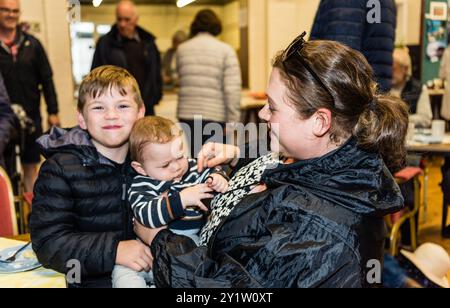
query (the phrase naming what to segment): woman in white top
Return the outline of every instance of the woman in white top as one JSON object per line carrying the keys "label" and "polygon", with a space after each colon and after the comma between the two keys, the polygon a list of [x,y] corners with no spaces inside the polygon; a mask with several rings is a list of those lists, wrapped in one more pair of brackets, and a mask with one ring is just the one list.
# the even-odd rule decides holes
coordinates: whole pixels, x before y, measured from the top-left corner
{"label": "woman in white top", "polygon": [[[187,124],[193,134],[186,133],[191,142],[191,154],[197,154],[202,146],[208,139],[209,135],[197,136],[192,136],[200,130],[194,130],[195,123],[203,131],[206,125],[213,124],[208,127],[221,133],[226,123],[233,123],[240,122],[240,105],[242,82],[240,66],[235,50],[229,45],[216,38],[222,31],[221,21],[213,11],[206,9],[199,12],[196,16],[191,26],[191,39],[180,45],[177,51],[177,67],[180,83],[178,103],[178,117],[181,122]],[[222,136],[218,136],[214,141],[223,142]],[[201,116],[202,122],[198,121]]]}

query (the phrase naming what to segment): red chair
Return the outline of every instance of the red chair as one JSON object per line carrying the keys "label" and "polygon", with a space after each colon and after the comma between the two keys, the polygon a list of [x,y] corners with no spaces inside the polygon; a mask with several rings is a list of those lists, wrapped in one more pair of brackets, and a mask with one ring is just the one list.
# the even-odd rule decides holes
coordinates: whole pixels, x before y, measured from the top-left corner
{"label": "red chair", "polygon": [[7,174],[4,169],[0,167],[0,236],[7,237],[18,236],[18,229],[14,198],[13,191],[10,180]]}
{"label": "red chair", "polygon": [[391,215],[390,219],[386,219],[386,223],[390,230],[389,235],[389,240],[390,244],[389,249],[390,255],[395,256],[398,252],[400,229],[405,222],[409,220],[410,228],[410,239],[413,250],[417,249],[417,235],[416,216],[419,215],[420,201],[421,198],[420,193],[420,177],[423,173],[422,168],[408,167],[395,174],[395,178],[398,184],[401,184],[413,180],[414,186],[414,207],[411,209],[405,209],[395,214]]}

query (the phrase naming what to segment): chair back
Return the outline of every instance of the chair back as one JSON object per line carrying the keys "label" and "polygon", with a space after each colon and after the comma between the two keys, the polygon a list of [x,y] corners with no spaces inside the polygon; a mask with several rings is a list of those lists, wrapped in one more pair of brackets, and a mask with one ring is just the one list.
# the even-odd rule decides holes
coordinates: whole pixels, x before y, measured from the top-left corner
{"label": "chair back", "polygon": [[405,222],[409,220],[410,228],[410,239],[413,250],[417,249],[417,240],[416,215],[419,215],[420,203],[421,199],[420,190],[420,179],[419,179],[422,174],[422,169],[414,167],[408,167],[395,174],[395,178],[398,184],[402,184],[409,181],[413,180],[414,190],[414,205],[413,209],[405,212],[403,210],[395,220],[395,223],[390,223],[388,218],[385,220],[389,229],[390,229],[389,236],[390,245],[389,252],[393,257],[398,254],[399,237],[400,229]]}
{"label": "chair back", "polygon": [[10,237],[18,235],[18,229],[14,198],[12,186],[9,177],[4,169],[0,167],[0,236],[5,237]]}

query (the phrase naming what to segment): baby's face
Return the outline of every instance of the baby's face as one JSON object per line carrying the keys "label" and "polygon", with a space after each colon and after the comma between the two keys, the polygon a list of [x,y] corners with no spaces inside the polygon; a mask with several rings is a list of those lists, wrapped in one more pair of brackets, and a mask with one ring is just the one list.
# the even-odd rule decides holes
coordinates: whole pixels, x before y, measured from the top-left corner
{"label": "baby's face", "polygon": [[142,167],[146,174],[142,175],[148,176],[156,180],[163,181],[180,181],[188,170],[188,160],[184,153],[184,144],[182,136],[177,138],[168,143],[164,144],[151,143],[145,146],[143,152],[144,161]]}

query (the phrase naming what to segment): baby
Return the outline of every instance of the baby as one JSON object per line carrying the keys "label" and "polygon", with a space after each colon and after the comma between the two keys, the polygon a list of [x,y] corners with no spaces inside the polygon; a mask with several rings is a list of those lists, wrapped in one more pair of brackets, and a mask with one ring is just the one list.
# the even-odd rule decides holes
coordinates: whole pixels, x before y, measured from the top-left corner
{"label": "baby", "polygon": [[[172,121],[159,117],[147,117],[136,122],[131,134],[130,143],[132,166],[139,175],[135,177],[129,191],[129,200],[135,219],[144,226],[150,228],[158,228],[166,226],[175,233],[188,236],[198,243],[199,239],[199,232],[206,222],[205,213],[208,209],[201,200],[213,198],[212,192],[223,193],[228,190],[228,177],[219,169],[207,169],[199,174],[196,160],[185,158],[184,151],[183,133]],[[116,266],[113,273],[113,286],[118,288],[125,287],[146,287],[148,283],[152,283],[152,273],[138,273],[128,268],[121,266]]]}

